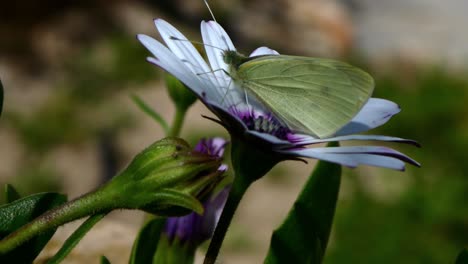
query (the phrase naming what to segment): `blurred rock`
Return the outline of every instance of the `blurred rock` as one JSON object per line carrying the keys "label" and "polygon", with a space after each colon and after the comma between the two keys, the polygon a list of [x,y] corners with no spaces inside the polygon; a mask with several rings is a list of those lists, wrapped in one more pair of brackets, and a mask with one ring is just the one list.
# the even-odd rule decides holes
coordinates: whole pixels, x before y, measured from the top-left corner
{"label": "blurred rock", "polygon": [[257,1],[244,1],[244,4],[237,9],[235,17],[242,18],[231,22],[231,26],[235,28],[243,37],[258,45],[265,45],[277,50],[281,53],[299,54],[306,56],[316,56],[339,57],[346,55],[349,52],[352,45],[353,33],[353,27],[347,11],[346,7],[338,1],[328,0],[259,0]]}
{"label": "blurred rock", "polygon": [[356,25],[356,47],[366,57],[373,60],[404,59],[408,61],[413,61],[419,63],[428,63],[432,64],[439,63],[455,66],[467,66],[468,52],[468,36],[466,28],[468,21],[466,14],[468,7],[468,1],[462,0],[449,0],[445,1],[431,0],[397,0],[393,1],[377,0],[352,0],[358,11],[352,15]]}

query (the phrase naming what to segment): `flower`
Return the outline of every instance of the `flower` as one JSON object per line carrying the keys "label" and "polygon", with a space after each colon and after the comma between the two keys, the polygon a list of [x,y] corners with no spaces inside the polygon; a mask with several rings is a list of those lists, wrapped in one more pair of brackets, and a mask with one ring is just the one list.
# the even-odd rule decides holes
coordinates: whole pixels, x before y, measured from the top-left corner
{"label": "flower", "polygon": [[[160,67],[173,75],[191,89],[210,110],[220,119],[219,123],[228,129],[232,137],[256,146],[277,157],[278,160],[305,158],[313,158],[336,163],[350,167],[355,167],[361,164],[400,170],[405,170],[405,162],[420,167],[418,162],[399,152],[388,147],[374,146],[307,147],[316,144],[335,141],[367,140],[406,143],[420,146],[415,141],[394,137],[375,135],[361,135],[357,134],[385,124],[391,117],[400,111],[399,105],[384,99],[370,98],[360,111],[351,121],[332,136],[327,138],[318,138],[311,135],[299,134],[283,125],[280,119],[259,101],[249,95],[244,93],[225,72],[229,69],[223,58],[223,52],[236,50],[229,37],[222,27],[214,21],[201,22],[201,32],[207,57],[210,65],[206,62],[187,38],[175,28],[164,20],[156,19],[155,25],[167,46],[146,35],[137,35],[138,39],[155,57],[148,57],[148,61]],[[269,55],[279,55],[276,51],[266,47],[260,47],[251,53],[250,56]]]}
{"label": "flower", "polygon": [[[176,239],[183,244],[188,243],[195,248],[202,243],[210,238],[211,238],[230,190],[230,186],[227,186],[203,203],[204,211],[203,215],[200,215],[195,212],[193,212],[188,215],[180,217],[171,217],[167,219],[164,231],[170,242]],[[208,155],[213,157],[222,159],[225,147],[229,143],[222,138],[216,137],[217,138],[201,139],[194,149],[197,152]],[[224,173],[227,169],[227,165],[223,164],[218,169],[219,173]]]}
{"label": "flower", "polygon": [[227,198],[230,188],[225,186],[225,188],[205,202],[204,205],[205,210],[202,216],[194,212],[193,212],[188,215],[180,217],[171,217],[167,219],[164,231],[170,242],[176,239],[183,244],[188,243],[192,247],[196,248],[205,241],[211,238]]}

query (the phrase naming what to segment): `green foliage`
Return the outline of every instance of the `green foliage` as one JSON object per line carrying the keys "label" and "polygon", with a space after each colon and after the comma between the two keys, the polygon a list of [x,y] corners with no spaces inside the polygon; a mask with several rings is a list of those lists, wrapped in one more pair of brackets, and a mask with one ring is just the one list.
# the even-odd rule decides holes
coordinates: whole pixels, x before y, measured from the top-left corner
{"label": "green foliage", "polygon": [[[56,193],[41,193],[29,196],[4,205],[0,207],[0,238],[4,238],[22,226],[26,224],[49,209],[53,208],[66,202],[66,196]],[[33,261],[55,232],[55,230],[51,230],[35,237],[23,245],[4,255],[0,255],[0,263],[30,263]]]}
{"label": "green foliage", "polygon": [[65,258],[73,249],[86,234],[88,231],[106,215],[104,212],[103,214],[99,214],[91,216],[82,224],[80,226],[65,242],[60,249],[48,262],[48,264],[57,264],[62,262]]}
{"label": "green foliage", "polygon": [[9,113],[8,119],[25,145],[36,152],[42,152],[60,144],[64,142],[75,142],[83,139],[88,132],[89,127],[85,126],[77,126],[78,120],[78,115],[74,108],[77,105],[70,101],[70,97],[57,95],[51,99],[30,116],[25,116],[15,113]]}
{"label": "green foliage", "polygon": [[[29,160],[25,160],[22,167],[16,171],[16,175],[12,181],[12,183],[19,192],[24,195],[27,195],[40,192],[51,192],[59,190],[61,186],[60,180],[61,178],[61,174],[49,166],[44,164],[40,164],[36,161]],[[3,197],[0,197],[0,201],[3,201]]]}
{"label": "green foliage", "polygon": [[130,257],[129,264],[139,264],[152,263],[153,257],[159,242],[161,233],[164,227],[166,221],[165,218],[156,218],[147,222],[140,230],[138,235],[135,240]]}
{"label": "green foliage", "polygon": [[[447,72],[440,68],[433,68],[431,69],[421,69],[411,76],[404,79],[398,75],[389,75],[381,77],[376,80],[377,87],[375,96],[385,98],[396,101],[402,108],[404,112],[395,117],[394,125],[383,126],[381,131],[398,133],[410,138],[415,138],[421,141],[425,145],[432,147],[436,147],[438,150],[456,148],[457,150],[467,146],[468,142],[468,136],[464,132],[468,129],[461,118],[468,114],[468,109],[466,106],[466,101],[468,97],[468,79],[455,74]],[[444,163],[450,160],[453,157],[441,155],[440,157]],[[461,143],[462,145],[457,147],[456,145]]]}
{"label": "green foliage", "polygon": [[376,97],[389,99],[401,105],[402,112],[385,125],[372,133],[414,138],[422,144],[422,149],[398,148],[414,157],[423,164],[421,169],[409,169],[403,176],[393,172],[382,172],[401,179],[405,183],[401,194],[383,202],[376,199],[367,185],[356,180],[354,174],[350,179],[350,186],[346,186],[352,194],[350,199],[340,201],[336,219],[334,245],[328,252],[325,263],[379,263],[383,261],[387,263],[447,263],[466,244],[468,235],[468,212],[466,208],[466,194],[468,190],[466,152],[468,148],[468,128],[466,124],[468,93],[468,79],[458,74],[448,72],[441,68],[424,69],[416,68],[411,75],[402,76],[403,72],[392,72],[376,78]]}
{"label": "green foliage", "polygon": [[[104,40],[98,45],[91,46],[72,56],[66,58],[63,63],[64,77],[62,82],[56,84],[53,91],[44,103],[30,115],[26,115],[14,112],[8,112],[7,120],[27,148],[36,152],[43,153],[61,144],[82,142],[90,138],[94,138],[99,133],[104,130],[116,130],[128,126],[129,122],[128,114],[124,113],[121,109],[111,105],[103,106],[104,110],[96,106],[104,102],[117,92],[125,89],[132,84],[139,84],[155,78],[157,70],[141,62],[141,58],[145,58],[146,50],[135,43],[134,39],[116,32],[112,37]],[[111,115],[106,116],[106,111],[110,111]],[[92,108],[92,114],[87,112]],[[101,113],[104,117],[100,118]]]}
{"label": "green foliage", "polygon": [[459,254],[455,262],[455,264],[468,264],[468,251],[466,248],[462,250]]}
{"label": "green foliage", "polygon": [[49,151],[53,148],[65,143],[80,143],[91,137],[96,137],[101,131],[113,131],[117,129],[125,127],[129,124],[128,116],[120,111],[117,111],[110,106],[113,115],[100,121],[99,114],[105,111],[95,106],[93,109],[93,113],[86,116],[82,111],[89,111],[89,107],[86,107],[82,102],[78,101],[69,94],[62,92],[58,92],[49,98],[47,102],[29,115],[25,115],[13,112],[6,114],[7,120],[23,143],[33,154],[42,153]]}
{"label": "green foliage", "polygon": [[6,203],[11,203],[21,198],[21,196],[13,186],[9,184],[6,184],[5,187],[5,197]]}
{"label": "green foliage", "polygon": [[111,264],[111,262],[106,258],[108,257],[102,256],[101,255],[100,264]]}
{"label": "green foliage", "polygon": [[92,47],[85,49],[80,53],[66,62],[65,68],[69,79],[66,86],[70,93],[71,97],[78,101],[86,103],[97,103],[107,99],[109,95],[117,91],[125,89],[129,84],[139,84],[152,79],[157,75],[156,70],[141,61],[147,54],[144,48],[136,45],[134,39],[122,34],[116,33],[111,37]]}
{"label": "green foliage", "polygon": [[143,112],[149,116],[161,126],[166,135],[169,133],[169,126],[162,116],[151,108],[148,104],[145,103],[143,99],[136,95],[132,95],[131,97],[134,102]]}
{"label": "green foliage", "polygon": [[273,232],[269,251],[265,263],[321,263],[325,253],[331,229],[341,180],[341,167],[336,164],[320,161],[304,187],[290,212],[281,226]]}

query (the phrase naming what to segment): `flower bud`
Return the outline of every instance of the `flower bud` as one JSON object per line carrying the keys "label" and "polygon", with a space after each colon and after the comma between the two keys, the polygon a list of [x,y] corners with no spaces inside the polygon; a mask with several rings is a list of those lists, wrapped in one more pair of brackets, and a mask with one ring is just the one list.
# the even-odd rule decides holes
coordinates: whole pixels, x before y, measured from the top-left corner
{"label": "flower bud", "polygon": [[[198,214],[194,212],[181,217],[168,217],[159,240],[156,252],[154,256],[153,263],[193,263],[196,250],[204,241],[210,239],[218,222],[221,213],[229,193],[230,185],[223,189],[203,202],[204,210],[203,214]],[[221,138],[211,138],[209,139],[202,139],[196,146],[194,150],[212,156],[222,158],[227,141]],[[227,166],[223,164],[217,170],[221,172],[226,171]]]}
{"label": "flower bud", "polygon": [[177,79],[173,76],[169,74],[166,74],[165,80],[168,91],[171,98],[175,104],[177,108],[182,109],[187,109],[195,102],[197,98],[193,92]]}
{"label": "flower bud", "polygon": [[198,201],[205,198],[213,190],[223,177],[223,171],[218,170],[222,160],[218,157],[195,151],[183,140],[178,138],[166,138],[154,143],[137,155],[124,171],[103,187],[103,191],[112,197],[113,208],[139,209],[158,215],[171,216],[188,214],[191,210],[201,214],[204,206]]}

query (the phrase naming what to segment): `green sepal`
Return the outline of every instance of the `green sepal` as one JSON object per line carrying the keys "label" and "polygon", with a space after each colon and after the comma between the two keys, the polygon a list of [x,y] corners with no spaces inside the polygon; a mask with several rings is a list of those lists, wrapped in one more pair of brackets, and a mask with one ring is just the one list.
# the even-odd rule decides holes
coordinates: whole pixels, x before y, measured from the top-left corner
{"label": "green sepal", "polygon": [[132,250],[130,257],[129,264],[142,264],[151,263],[160,239],[160,237],[166,222],[166,218],[156,218],[149,221],[142,227],[137,236],[135,240],[133,245]]}
{"label": "green sepal", "polygon": [[103,256],[101,256],[100,260],[100,264],[111,264],[111,263],[108,259],[107,257]]}
{"label": "green sepal", "polygon": [[126,169],[105,186],[102,191],[114,199],[108,199],[110,208],[139,209],[160,216],[178,216],[187,214],[193,210],[199,213],[203,213],[203,207],[197,199],[202,199],[223,177],[223,173],[217,170],[221,164],[221,159],[193,151],[184,140],[176,138],[166,138],[155,143],[137,155]]}
{"label": "green sepal", "polygon": [[195,255],[196,247],[190,244],[179,240],[177,237],[171,240],[169,238],[167,235],[163,234],[160,239],[152,263],[155,264],[164,264],[168,263],[187,264],[193,264]]}
{"label": "green sepal", "polygon": [[169,126],[162,116],[155,111],[149,106],[138,96],[132,93],[131,98],[136,105],[145,113],[158,123],[162,128],[163,129],[166,136],[169,132]]}
{"label": "green sepal", "polygon": [[178,191],[169,189],[163,189],[154,195],[158,197],[153,200],[153,203],[149,204],[142,208],[144,211],[151,213],[156,213],[160,216],[182,216],[194,211],[199,214],[203,214],[204,208],[200,201],[192,195]]}
{"label": "green sepal", "polygon": [[21,198],[21,196],[13,186],[9,184],[6,184],[5,187],[5,197],[6,203],[10,203],[15,201]]}
{"label": "green sepal", "polygon": [[83,223],[73,233],[65,242],[59,250],[47,263],[50,264],[57,264],[62,262],[65,258],[73,249],[86,234],[88,231],[106,215],[104,212],[103,214],[99,214],[91,216]]}
{"label": "green sepal", "polygon": [[[280,263],[322,263],[330,233],[338,195],[341,179],[341,167],[336,164],[323,161],[319,161],[314,171],[311,175],[282,225],[273,232],[271,239],[269,251],[265,260],[267,264]],[[328,145],[337,146],[337,143]]]}
{"label": "green sepal", "polygon": [[[0,206],[0,238],[4,238],[13,232],[48,210],[65,203],[67,199],[65,195],[54,193],[41,193],[28,196],[7,204]],[[24,244],[18,247],[6,254],[0,256],[0,263],[31,263],[37,256],[55,232],[56,228],[43,233],[33,238]]]}
{"label": "green sepal", "polygon": [[456,259],[455,264],[468,264],[468,251],[466,248],[462,250],[459,254]]}

